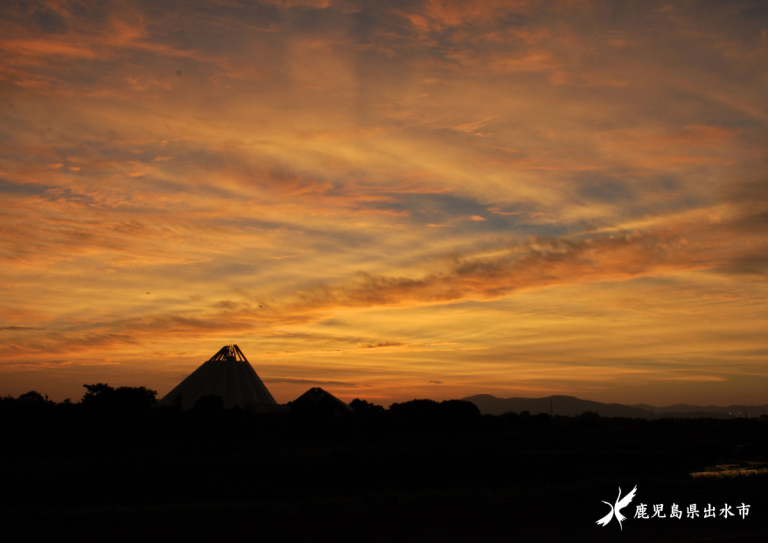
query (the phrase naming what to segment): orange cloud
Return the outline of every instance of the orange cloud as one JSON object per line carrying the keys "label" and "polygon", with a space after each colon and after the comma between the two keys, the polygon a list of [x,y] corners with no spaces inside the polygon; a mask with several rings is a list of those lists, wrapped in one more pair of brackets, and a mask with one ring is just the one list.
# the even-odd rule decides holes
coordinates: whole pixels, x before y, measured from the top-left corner
{"label": "orange cloud", "polygon": [[759,394],[742,376],[757,373],[764,353],[766,240],[764,26],[749,2],[698,4],[684,13],[649,3],[621,12],[597,2],[426,1],[396,4],[339,0],[277,0],[258,6],[210,0],[164,12],[144,3],[56,1],[0,5],[0,221],[0,326],[3,380],[14,394],[45,382],[76,398],[84,379],[102,375],[169,388],[224,343],[240,340],[287,401],[311,381],[362,391],[388,401],[408,394],[539,393],[595,394],[612,401],[635,395],[719,397]]}

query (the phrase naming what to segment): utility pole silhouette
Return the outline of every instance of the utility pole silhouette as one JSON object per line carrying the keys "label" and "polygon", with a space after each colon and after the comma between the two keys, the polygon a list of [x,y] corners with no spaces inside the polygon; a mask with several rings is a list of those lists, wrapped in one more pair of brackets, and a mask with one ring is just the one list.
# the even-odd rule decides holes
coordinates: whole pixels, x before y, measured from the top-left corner
{"label": "utility pole silhouette", "polygon": [[553,401],[550,397],[550,417],[553,417]]}

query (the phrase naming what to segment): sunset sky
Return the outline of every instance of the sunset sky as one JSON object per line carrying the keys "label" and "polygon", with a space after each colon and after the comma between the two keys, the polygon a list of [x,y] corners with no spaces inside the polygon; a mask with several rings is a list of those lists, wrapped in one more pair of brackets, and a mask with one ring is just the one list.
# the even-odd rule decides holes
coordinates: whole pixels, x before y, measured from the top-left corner
{"label": "sunset sky", "polygon": [[638,1],[436,0],[191,0],[187,1],[7,0],[0,3],[0,395],[43,392],[56,401],[81,398],[84,383],[151,387],[162,396],[225,344],[237,343],[279,403],[318,385],[347,401],[357,397],[385,405],[415,398],[449,399],[484,393],[502,397],[565,394],[597,401],[627,403],[763,404],[768,398],[768,4],[757,0]]}

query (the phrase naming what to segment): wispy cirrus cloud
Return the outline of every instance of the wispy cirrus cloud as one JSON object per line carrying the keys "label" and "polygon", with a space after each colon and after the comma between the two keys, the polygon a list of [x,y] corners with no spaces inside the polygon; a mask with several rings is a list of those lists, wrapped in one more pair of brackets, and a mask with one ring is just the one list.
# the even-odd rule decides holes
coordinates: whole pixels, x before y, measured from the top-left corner
{"label": "wispy cirrus cloud", "polygon": [[[157,2],[7,1],[0,9],[0,261],[0,321],[3,373],[21,390],[56,372],[56,382],[72,388],[93,369],[167,389],[226,342],[237,340],[265,375],[291,380],[273,384],[286,401],[298,395],[308,375],[332,387],[353,383],[382,403],[436,393],[456,397],[476,392],[596,394],[610,402],[630,394],[663,394],[669,402],[758,393],[740,376],[758,371],[736,352],[762,353],[766,263],[764,176],[767,108],[764,73],[768,12],[751,0],[686,4],[653,1],[618,6],[592,2],[426,0],[388,3],[335,0]],[[28,381],[22,368],[39,367]],[[84,366],[103,359],[112,366]]]}

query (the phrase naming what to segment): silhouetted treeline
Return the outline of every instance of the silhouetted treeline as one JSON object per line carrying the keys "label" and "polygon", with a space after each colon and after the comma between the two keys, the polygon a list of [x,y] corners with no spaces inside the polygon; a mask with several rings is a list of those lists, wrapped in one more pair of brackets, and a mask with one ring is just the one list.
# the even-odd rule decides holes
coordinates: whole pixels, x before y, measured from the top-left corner
{"label": "silhouetted treeline", "polygon": [[440,403],[429,399],[417,399],[408,402],[392,404],[389,409],[391,416],[401,420],[423,420],[427,421],[442,420],[471,420],[478,419],[481,415],[480,411],[473,403],[461,400],[447,400]]}
{"label": "silhouetted treeline", "polygon": [[146,412],[154,406],[157,392],[143,387],[120,387],[115,389],[107,384],[99,383],[88,385],[83,385],[86,391],[79,403],[74,405],[69,398],[58,404],[50,400],[36,391],[31,391],[21,395],[15,399],[10,395],[0,399],[0,410],[5,413],[14,412],[20,413],[27,412],[42,412],[46,410],[50,411],[58,406],[71,412],[71,407],[75,405],[93,412],[97,411],[113,413],[117,412],[126,413]]}
{"label": "silhouetted treeline", "polygon": [[147,411],[155,404],[157,392],[143,387],[120,387],[115,389],[105,384],[99,383],[91,385],[84,385],[87,391],[81,401],[83,406],[89,409],[116,412],[136,412]]}
{"label": "silhouetted treeline", "polygon": [[[0,398],[0,416],[5,417],[32,415],[37,417],[49,415],[76,417],[80,414],[111,416],[120,415],[123,420],[132,416],[168,418],[199,418],[203,417],[244,418],[254,421],[272,420],[286,422],[294,418],[306,419],[311,407],[300,409],[290,403],[289,415],[258,415],[239,408],[225,410],[223,400],[215,395],[201,397],[190,411],[181,411],[181,396],[169,406],[158,407],[156,400],[157,392],[142,386],[114,388],[104,383],[82,385],[86,390],[82,398],[75,404],[69,398],[58,404],[36,391],[30,391],[15,398],[8,396]],[[594,428],[627,425],[644,426],[652,422],[644,419],[612,418],[601,417],[596,413],[587,411],[576,417],[557,416],[553,418],[543,412],[532,416],[528,411],[506,413],[501,415],[482,415],[474,403],[463,400],[447,400],[440,402],[429,399],[416,399],[391,405],[388,409],[362,399],[355,399],[349,404],[354,412],[354,420],[377,424],[390,424],[406,426],[441,426],[456,424],[485,431],[524,430],[547,431],[558,425],[579,428]],[[321,401],[315,417],[310,417],[315,421],[338,418],[338,409],[324,409]],[[716,425],[728,426],[729,422],[738,423],[739,419],[719,422],[703,419],[688,419],[687,426]],[[654,426],[660,427],[666,424],[683,424],[672,417],[653,421]],[[750,419],[757,425],[758,419]]]}
{"label": "silhouetted treeline", "polygon": [[[445,541],[481,541],[471,536],[473,527],[495,522],[500,535],[517,533],[520,519],[533,519],[546,526],[552,516],[571,519],[563,525],[567,533],[576,523],[590,527],[604,513],[602,500],[611,499],[617,489],[639,484],[649,504],[653,488],[660,502],[745,501],[761,512],[766,477],[716,483],[694,481],[689,474],[712,465],[766,461],[768,425],[758,420],[666,419],[661,420],[605,418],[593,413],[572,417],[511,413],[483,416],[471,402],[418,400],[394,404],[388,409],[358,398],[350,403],[356,415],[337,419],[329,409],[320,417],[257,414],[241,409],[224,409],[221,397],[202,397],[191,411],[154,405],[155,392],[142,387],[112,387],[99,383],[87,386],[80,402],[55,403],[35,392],[0,399],[0,426],[4,432],[0,460],[5,467],[0,502],[0,516],[5,532],[28,507],[42,508],[47,518],[61,507],[138,506],[173,539],[197,540],[188,526],[200,526],[193,504],[214,504],[217,526],[241,522],[240,536],[253,533],[253,524],[281,541],[310,520],[322,524],[328,503],[361,503],[356,514],[336,513],[333,526],[359,527],[357,540],[377,540],[371,528],[377,521],[398,526],[399,533],[410,533],[429,517],[435,519],[432,528]],[[151,508],[174,507],[179,523],[165,525]],[[131,516],[136,509],[121,519],[135,540],[144,540]],[[241,520],[221,520],[217,515],[242,508]],[[456,531],[441,523],[444,517],[456,520],[469,519]],[[53,536],[70,517],[63,513],[46,534]],[[85,524],[79,542],[102,533]],[[31,522],[18,520],[16,533],[26,534]],[[520,540],[537,540],[539,531],[533,530]],[[504,520],[509,511],[515,511],[514,522]],[[123,532],[103,536],[112,541]],[[434,540],[423,532],[419,540]],[[264,503],[281,505],[266,509]]]}
{"label": "silhouetted treeline", "polygon": [[376,405],[365,400],[358,399],[354,399],[349,404],[356,414],[362,417],[374,417],[383,415],[385,411],[384,406]]}

